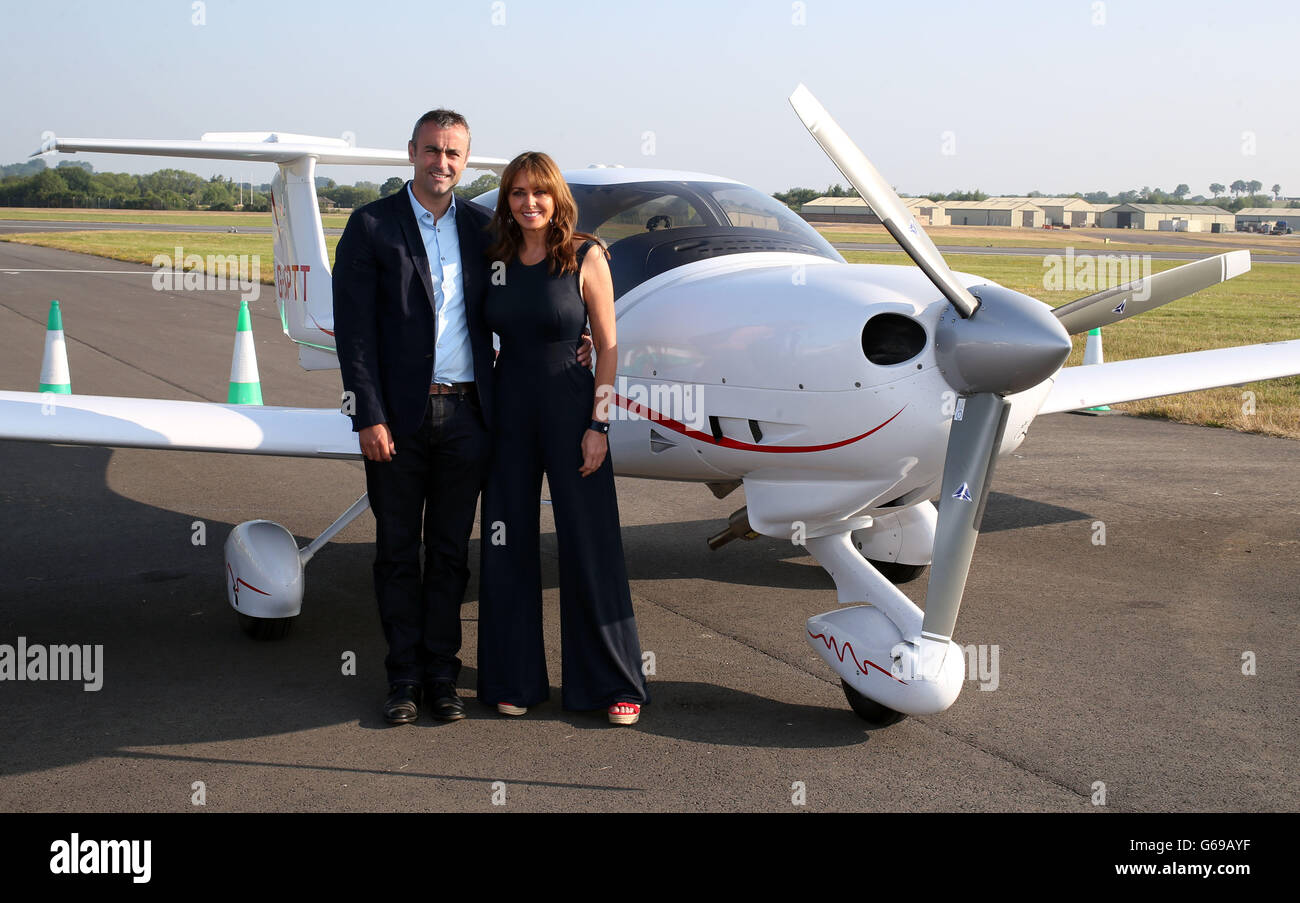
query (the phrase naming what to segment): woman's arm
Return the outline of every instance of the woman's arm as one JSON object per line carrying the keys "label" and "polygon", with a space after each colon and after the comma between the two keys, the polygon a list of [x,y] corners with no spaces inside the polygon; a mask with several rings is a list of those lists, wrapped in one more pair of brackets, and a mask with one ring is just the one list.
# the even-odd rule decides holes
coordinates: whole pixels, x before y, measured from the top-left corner
{"label": "woman's arm", "polygon": [[[595,391],[592,419],[603,422],[609,422],[614,392],[613,386],[617,367],[617,346],[612,277],[602,248],[598,245],[586,254],[581,270],[581,289],[591,326],[593,346],[596,354]],[[580,472],[584,477],[596,471],[603,462],[608,450],[608,440],[605,434],[588,429],[582,441],[583,461]]]}

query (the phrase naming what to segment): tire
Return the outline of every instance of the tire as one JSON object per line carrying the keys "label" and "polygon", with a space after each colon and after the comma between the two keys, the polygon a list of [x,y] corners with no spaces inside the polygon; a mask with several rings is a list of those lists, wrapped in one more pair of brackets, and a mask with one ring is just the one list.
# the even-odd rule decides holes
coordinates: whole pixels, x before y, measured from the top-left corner
{"label": "tire", "polygon": [[841,684],[847,700],[853,711],[862,719],[871,725],[874,730],[890,726],[904,719],[906,715],[891,709],[863,695],[854,689],[842,679]]}
{"label": "tire", "polygon": [[284,639],[289,633],[296,617],[282,618],[259,618],[250,616],[241,612],[236,612],[242,631],[249,637],[258,641],[274,641]]}
{"label": "tire", "polygon": [[916,579],[924,572],[928,565],[920,565],[904,564],[897,562],[886,562],[867,559],[871,565],[875,568],[892,583],[896,585],[904,584]]}

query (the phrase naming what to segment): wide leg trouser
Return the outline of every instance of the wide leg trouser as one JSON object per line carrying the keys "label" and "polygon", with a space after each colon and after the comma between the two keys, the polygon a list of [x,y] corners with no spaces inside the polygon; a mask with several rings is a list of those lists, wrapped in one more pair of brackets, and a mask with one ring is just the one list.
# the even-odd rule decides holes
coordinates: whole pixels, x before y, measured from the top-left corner
{"label": "wide leg trouser", "polygon": [[[389,650],[385,662],[389,683],[429,684],[439,680],[456,680],[462,663],[457,655],[462,639],[460,610],[469,578],[468,548],[481,483],[486,471],[491,441],[475,399],[448,395],[430,396],[423,423],[415,434],[394,437],[396,453],[390,462],[365,461],[367,488],[376,522],[376,556],[373,573],[380,617]],[[426,561],[421,575],[419,556],[422,542]]]}
{"label": "wide leg trouser", "polygon": [[544,472],[549,485],[558,541],[562,648],[562,703],[567,710],[601,710],[618,701],[648,702],[620,532],[612,465],[608,455],[597,473],[581,478],[581,442],[590,420],[595,379],[573,360],[572,342],[554,360],[524,363],[508,359],[504,350],[496,371],[492,468],[483,495],[478,694],[481,702],[532,706],[549,698],[542,625],[542,596],[539,545],[540,486]]}

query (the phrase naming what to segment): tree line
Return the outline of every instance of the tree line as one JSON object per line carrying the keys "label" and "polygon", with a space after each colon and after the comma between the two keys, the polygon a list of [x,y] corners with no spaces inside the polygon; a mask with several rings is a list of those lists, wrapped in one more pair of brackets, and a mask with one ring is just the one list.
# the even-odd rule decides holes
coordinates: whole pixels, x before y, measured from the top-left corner
{"label": "tree line", "polygon": [[[238,183],[228,177],[216,176],[206,179],[184,170],[164,169],[145,175],[97,172],[85,161],[63,161],[51,170],[39,159],[0,167],[0,206],[173,210],[196,210],[264,212],[269,210],[270,184]],[[1103,191],[1067,194],[1095,204],[1149,203],[1158,204],[1202,204],[1218,206],[1232,212],[1248,207],[1262,207],[1281,198],[1281,185],[1275,183],[1270,190],[1272,197],[1262,192],[1263,182],[1239,179],[1228,185],[1213,183],[1208,186],[1213,196],[1190,196],[1190,187],[1182,182],[1171,192],[1147,186],[1114,194]],[[403,188],[406,178],[393,176],[381,184],[365,181],[343,186],[328,177],[315,178],[321,210],[353,209]],[[803,205],[818,197],[858,197],[857,190],[836,183],[821,191],[798,186],[772,195],[797,213]],[[471,198],[500,184],[497,175],[483,174],[469,184],[456,187],[456,196]],[[929,193],[923,196],[933,201],[983,201],[990,195],[976,189]],[[1035,190],[1023,196],[1032,198],[1050,196]],[[1300,207],[1300,201],[1290,201],[1289,207]]]}
{"label": "tree line", "polygon": [[[0,206],[16,207],[134,209],[151,210],[193,210],[267,212],[270,208],[270,183],[254,184],[214,175],[207,180],[189,171],[166,169],[143,175],[94,171],[93,166],[83,161],[63,161],[53,169],[40,159],[0,167]],[[406,179],[392,176],[382,184],[364,181],[345,186],[325,177],[316,177],[317,196],[322,210],[355,208],[401,189]],[[489,173],[455,190],[458,196],[470,197],[496,187],[499,179]]]}
{"label": "tree line", "polygon": [[[1182,182],[1171,192],[1147,186],[1114,194],[1104,191],[1058,195],[1049,195],[1035,189],[1020,197],[1075,197],[1098,205],[1134,203],[1208,205],[1218,206],[1231,212],[1250,207],[1262,207],[1281,198],[1281,184],[1274,184],[1270,190],[1273,197],[1260,193],[1264,185],[1258,180],[1237,180],[1227,186],[1216,182],[1208,186],[1213,196],[1196,195],[1190,196],[1190,187]],[[805,203],[819,197],[859,197],[855,189],[837,184],[828,187],[823,191],[798,187],[772,195],[797,213]],[[922,196],[932,201],[982,201],[988,199],[990,195],[978,189],[930,193]],[[1288,206],[1300,209],[1300,201],[1292,200]],[[1226,197],[1224,193],[1230,190],[1233,197]]]}

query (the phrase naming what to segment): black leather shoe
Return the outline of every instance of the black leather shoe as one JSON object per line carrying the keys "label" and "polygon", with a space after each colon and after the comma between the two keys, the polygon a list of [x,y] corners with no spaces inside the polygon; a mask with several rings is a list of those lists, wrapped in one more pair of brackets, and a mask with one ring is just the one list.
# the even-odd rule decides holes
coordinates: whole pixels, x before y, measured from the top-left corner
{"label": "black leather shoe", "polygon": [[430,686],[427,695],[430,701],[430,710],[434,718],[443,721],[454,721],[463,719],[467,716],[463,700],[458,697],[454,683],[447,681],[440,681]]}
{"label": "black leather shoe", "polygon": [[387,722],[391,724],[405,724],[417,721],[422,688],[418,685],[410,684],[395,684],[390,686],[389,694],[384,704],[383,713]]}

